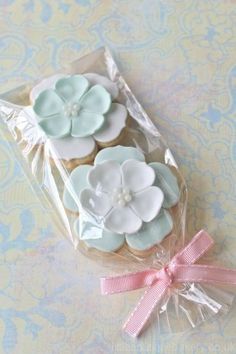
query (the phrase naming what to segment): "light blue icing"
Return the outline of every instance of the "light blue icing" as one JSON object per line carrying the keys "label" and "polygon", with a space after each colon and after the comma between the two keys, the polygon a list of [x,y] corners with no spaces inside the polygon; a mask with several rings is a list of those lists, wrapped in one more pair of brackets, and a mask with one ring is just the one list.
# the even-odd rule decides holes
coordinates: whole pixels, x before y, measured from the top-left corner
{"label": "light blue icing", "polygon": [[[137,233],[129,235],[119,235],[110,231],[103,229],[101,238],[84,240],[89,247],[93,247],[104,252],[109,252],[118,250],[123,244],[125,240],[132,249],[143,251],[148,249],[161,242],[171,231],[173,227],[173,221],[169,212],[163,208],[168,208],[176,204],[179,199],[180,193],[176,178],[168,167],[160,163],[150,163],[149,165],[154,169],[156,176],[155,185],[163,190],[165,198],[163,207],[158,215],[154,220],[148,223],[143,223],[142,227]],[[93,167],[89,165],[81,165],[72,172],[65,186],[63,200],[66,207],[72,211],[78,212],[78,206],[75,201],[76,198],[79,198],[81,191],[88,187],[88,173]],[[97,155],[95,160],[95,164],[99,164],[105,161],[110,160],[117,161],[121,164],[128,159],[135,159],[142,162],[145,161],[144,155],[135,148],[133,147],[115,146],[117,147],[106,148],[100,151]],[[78,219],[75,223],[75,231],[79,236],[79,222]],[[73,192],[72,194],[68,189],[69,183],[70,181]],[[89,224],[84,227],[91,227]],[[75,192],[75,198],[72,196]]]}
{"label": "light blue icing", "polygon": [[162,241],[164,237],[168,235],[171,231],[173,227],[173,223],[172,218],[168,211],[162,209],[156,218],[152,221],[148,223],[144,223],[141,229],[136,234],[126,235],[126,241],[129,246],[133,249],[140,251],[144,251],[149,249]]}
{"label": "light blue icing", "polygon": [[[105,230],[103,230],[101,238],[93,239],[89,239],[84,240],[88,247],[92,247],[104,252],[114,252],[121,248],[126,240],[127,244],[133,249],[139,251],[144,251],[149,249],[162,241],[164,237],[170,233],[173,227],[173,222],[171,217],[168,211],[162,209],[159,215],[152,222],[144,224],[140,231],[132,235],[119,235],[115,233]],[[77,234],[79,235],[79,218],[75,222],[74,227]],[[90,227],[89,223],[87,227]]]}
{"label": "light blue icing", "polygon": [[58,95],[66,102],[71,102],[79,101],[83,94],[87,91],[89,87],[89,83],[87,79],[81,75],[74,75],[74,76],[62,78],[57,81],[55,85],[55,90]]}
{"label": "light blue icing", "polygon": [[154,170],[156,175],[156,179],[155,180],[154,185],[158,186],[163,192],[164,194],[164,198],[163,207],[165,208],[169,208],[175,205],[179,200],[180,196],[180,192],[177,180],[178,179],[174,176],[169,167],[161,163],[155,162],[149,164]]}
{"label": "light blue icing", "polygon": [[85,111],[81,111],[79,118],[80,119],[74,119],[72,120],[72,124],[71,135],[74,137],[80,138],[87,137],[94,134],[96,132],[102,127],[105,120],[104,116],[100,114],[92,113]]}
{"label": "light blue icing", "polygon": [[67,137],[71,129],[71,121],[66,119],[60,119],[58,114],[56,122],[54,118],[47,118],[43,119],[40,121],[38,123],[42,129],[47,135],[48,136],[54,138],[58,138],[56,139]]}
{"label": "light blue icing", "polygon": [[74,169],[70,175],[69,179],[66,182],[63,195],[63,202],[66,208],[73,212],[79,212],[79,207],[77,202],[79,198],[80,192],[84,189],[88,187],[87,178],[88,172],[91,170],[92,166],[88,165],[81,165]]}
{"label": "light blue icing", "polygon": [[55,115],[60,111],[63,104],[63,101],[57,94],[53,89],[48,89],[44,91],[43,91],[36,100],[34,105],[33,108],[35,112],[41,119],[54,116]]}
{"label": "light blue icing", "polygon": [[[103,230],[102,234],[102,238],[85,240],[84,241],[88,247],[96,248],[97,249],[103,252],[112,252],[116,251],[122,247],[125,241],[125,236],[123,235],[118,235],[112,232],[105,230]],[[76,233],[79,235],[79,219],[77,219],[74,224],[74,228]]]}
{"label": "light blue icing", "polygon": [[111,96],[109,92],[104,88],[100,85],[97,84],[88,90],[80,100],[80,103],[83,108],[87,111],[99,114],[103,114],[107,113],[110,108],[111,104]]}
{"label": "light blue icing", "polygon": [[74,137],[88,137],[100,130],[105,121],[104,115],[108,112],[111,106],[111,96],[102,85],[96,85],[90,88],[88,80],[81,75],[74,75],[74,76],[63,78],[57,81],[55,85],[55,90],[51,89],[45,90],[41,92],[35,101],[33,108],[34,111],[38,117],[39,124],[45,133],[52,138],[61,138],[70,135]]}
{"label": "light blue icing", "polygon": [[94,161],[94,165],[100,164],[102,162],[109,160],[117,161],[121,164],[125,161],[129,159],[132,159],[137,160],[142,162],[146,161],[144,156],[137,148],[131,147],[127,147],[118,145],[118,146],[106,148],[101,150],[96,156],[96,157]]}

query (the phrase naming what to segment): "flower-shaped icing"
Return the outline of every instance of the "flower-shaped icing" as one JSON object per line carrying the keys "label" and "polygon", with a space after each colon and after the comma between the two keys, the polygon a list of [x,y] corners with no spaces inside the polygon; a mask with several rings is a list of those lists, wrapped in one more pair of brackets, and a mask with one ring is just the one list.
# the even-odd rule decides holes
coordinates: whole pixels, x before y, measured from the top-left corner
{"label": "flower-shaped icing", "polygon": [[40,93],[35,102],[33,108],[39,119],[39,124],[46,134],[50,137],[57,138],[61,138],[69,135],[81,138],[89,136],[95,133],[101,128],[105,121],[104,114],[107,113],[111,105],[111,96],[102,85],[96,85],[89,88],[89,83],[87,79],[81,75],[75,75],[67,78],[62,78],[57,81],[55,85],[55,89],[47,89]]}
{"label": "flower-shaped icing", "polygon": [[145,163],[133,159],[129,159],[120,164],[119,162],[111,160],[105,161],[93,167],[88,173],[87,178],[90,188],[84,189],[80,195],[80,201],[83,208],[91,214],[100,217],[104,218],[104,225],[107,230],[120,234],[132,234],[138,231],[141,227],[143,222],[149,222],[155,218],[159,212],[163,202],[163,193],[159,187],[153,185],[155,178],[155,173],[153,169]]}
{"label": "flower-shaped icing", "polygon": [[[114,251],[120,248],[126,241],[131,248],[138,250],[145,250],[160,242],[172,230],[173,224],[171,216],[167,210],[179,201],[179,190],[176,178],[165,164],[157,163],[146,164],[144,155],[135,148],[118,146],[116,147],[103,149],[97,155],[93,166],[85,165],[77,167],[71,174],[66,184],[63,198],[65,206],[72,211],[83,214],[83,210],[96,220],[97,225],[102,225],[102,237],[84,240],[88,245],[103,251]],[[80,218],[75,223],[75,230],[80,236]],[[83,229],[90,228],[89,222]]]}
{"label": "flower-shaped icing", "polygon": [[24,108],[19,116],[20,121],[18,126],[23,128],[21,132],[24,139],[31,144],[43,143],[49,148],[44,151],[49,151],[51,155],[56,156],[67,161],[74,159],[82,159],[92,154],[96,149],[97,144],[101,146],[113,144],[119,136],[126,125],[127,115],[127,111],[125,106],[113,101],[119,96],[119,90],[116,84],[106,77],[93,73],[88,73],[81,75],[66,76],[63,74],[57,74],[43,80],[33,87],[30,93],[30,99],[33,105]]}

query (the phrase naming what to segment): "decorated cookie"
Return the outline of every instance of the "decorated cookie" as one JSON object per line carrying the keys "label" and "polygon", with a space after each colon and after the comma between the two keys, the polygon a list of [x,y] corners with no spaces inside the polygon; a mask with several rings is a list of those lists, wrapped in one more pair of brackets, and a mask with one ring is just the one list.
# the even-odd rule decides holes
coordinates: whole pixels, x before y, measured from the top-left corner
{"label": "decorated cookie", "polygon": [[172,231],[173,221],[168,209],[176,205],[179,199],[180,193],[176,178],[168,167],[160,162],[146,163],[144,155],[137,149],[133,147],[116,146],[101,150],[97,155],[94,162],[94,166],[88,165],[79,166],[73,170],[65,185],[63,200],[65,207],[71,211],[79,214],[74,226],[75,231],[80,239],[84,241],[88,247],[92,247],[104,252],[118,251],[126,242],[130,249],[139,252],[147,251],[160,242]]}
{"label": "decorated cookie", "polygon": [[103,147],[111,146],[117,144],[126,125],[127,117],[127,111],[125,106],[115,101],[119,93],[117,85],[107,78],[97,74],[88,73],[83,75],[75,75],[71,76],[57,75],[45,79],[33,88],[30,94],[30,98],[32,105],[25,108],[21,113],[31,125],[31,129],[23,130],[23,138],[29,139],[36,135],[35,130],[40,138],[39,141],[44,142],[46,149],[51,158],[64,160],[70,167],[82,163],[89,163],[94,159],[98,146]]}

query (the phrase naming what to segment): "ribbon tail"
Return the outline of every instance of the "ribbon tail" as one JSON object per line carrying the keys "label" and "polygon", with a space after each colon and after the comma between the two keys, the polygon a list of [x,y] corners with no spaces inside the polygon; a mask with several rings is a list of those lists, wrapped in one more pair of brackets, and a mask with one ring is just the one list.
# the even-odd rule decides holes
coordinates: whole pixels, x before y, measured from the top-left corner
{"label": "ribbon tail", "polygon": [[155,277],[156,275],[156,270],[154,269],[148,269],[146,270],[134,273],[129,273],[124,275],[111,277],[104,277],[100,279],[100,281],[101,291],[102,295],[106,295],[111,294],[133,290],[145,287],[150,285]]}
{"label": "ribbon tail", "polygon": [[196,264],[198,265],[177,265],[175,271],[175,282],[190,282],[211,283],[226,284],[232,285],[236,285],[236,270],[209,265],[204,265]]}
{"label": "ribbon tail", "polygon": [[156,284],[152,286],[147,289],[134,310],[129,316],[122,329],[128,334],[136,338],[140,333],[148,320],[155,307],[165,294],[168,288],[169,284],[167,282],[159,280]]}
{"label": "ribbon tail", "polygon": [[176,262],[179,264],[193,264],[205,254],[213,244],[214,242],[210,235],[204,230],[202,230],[197,233],[189,243],[179,252],[173,257],[171,262]]}

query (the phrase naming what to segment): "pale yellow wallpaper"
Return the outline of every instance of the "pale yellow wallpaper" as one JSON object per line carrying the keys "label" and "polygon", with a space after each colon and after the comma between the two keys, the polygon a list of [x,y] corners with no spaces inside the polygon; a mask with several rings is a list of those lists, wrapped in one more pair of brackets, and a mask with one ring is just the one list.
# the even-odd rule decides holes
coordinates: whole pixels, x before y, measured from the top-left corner
{"label": "pale yellow wallpaper", "polygon": [[[162,0],[0,0],[0,93],[58,69],[63,65],[103,45],[110,48],[123,75],[146,110],[155,121],[172,150],[189,187],[188,224],[189,231],[192,235],[201,228],[206,228],[216,240],[215,259],[223,261],[224,265],[236,267],[236,72],[236,0]],[[50,212],[46,211],[32,191],[3,134],[0,137],[0,354],[65,354],[142,353],[181,354],[236,353],[236,306],[227,317],[217,318],[193,331],[176,335],[158,335],[155,325],[151,326],[140,340],[133,340],[121,334],[121,325],[142,292],[115,295],[108,298],[100,296],[98,274],[106,273],[93,263],[73,250],[71,246],[58,232],[50,220]]]}

